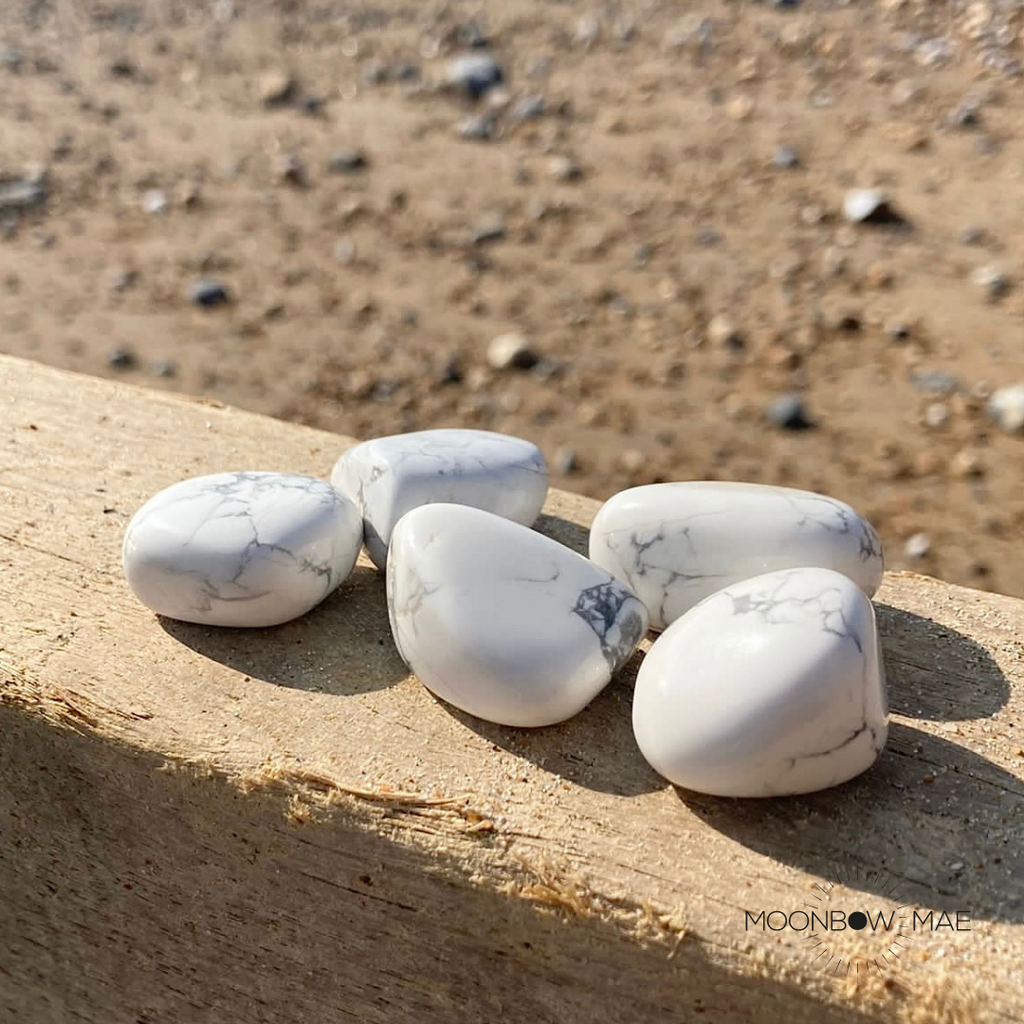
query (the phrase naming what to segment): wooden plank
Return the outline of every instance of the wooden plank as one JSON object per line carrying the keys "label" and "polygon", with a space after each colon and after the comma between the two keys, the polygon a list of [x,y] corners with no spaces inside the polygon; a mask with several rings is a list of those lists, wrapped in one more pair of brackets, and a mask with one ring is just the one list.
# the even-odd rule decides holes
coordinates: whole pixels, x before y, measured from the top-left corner
{"label": "wooden plank", "polygon": [[[1024,930],[1024,683],[1023,602],[904,573],[888,575],[877,600],[895,718],[889,747],[874,770],[835,791],[788,800],[732,801],[700,797],[669,787],[645,765],[632,740],[628,703],[639,657],[587,710],[562,726],[530,732],[480,723],[435,701],[405,670],[390,641],[382,577],[366,564],[325,604],[300,621],[256,634],[159,621],[134,601],[120,574],[120,541],[129,515],[148,495],[183,476],[229,469],[281,469],[324,476],[349,440],[223,407],[73,375],[0,356],[5,413],[0,461],[0,866],[0,1019],[47,1021],[632,1021],[1018,1021]],[[893,908],[879,891],[899,881],[898,895],[934,916],[907,938],[901,963],[878,971],[820,970],[804,932],[751,926],[746,912],[793,911],[817,898],[839,871],[832,908]],[[554,492],[541,528],[580,549],[597,503]],[[835,958],[882,957],[892,942],[871,930],[827,934]],[[960,911],[962,931],[934,924]]]}

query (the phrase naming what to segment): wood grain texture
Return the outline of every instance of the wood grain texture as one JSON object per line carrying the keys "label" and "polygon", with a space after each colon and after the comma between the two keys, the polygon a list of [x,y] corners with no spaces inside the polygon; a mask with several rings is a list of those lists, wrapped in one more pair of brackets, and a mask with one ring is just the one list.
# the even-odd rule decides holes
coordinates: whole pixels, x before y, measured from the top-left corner
{"label": "wood grain texture", "polygon": [[[889,574],[877,599],[894,719],[889,748],[871,772],[831,792],[784,800],[732,801],[691,795],[667,785],[645,765],[632,739],[628,705],[638,657],[588,709],[564,725],[530,732],[485,724],[440,704],[406,671],[390,642],[382,577],[364,561],[338,593],[300,621],[261,631],[218,630],[157,619],[133,599],[120,574],[120,541],[129,516],[150,494],[184,476],[230,469],[277,469],[323,476],[350,440],[220,407],[60,372],[0,356],[4,419],[0,441],[0,833],[0,1019],[37,1022],[578,1021],[1019,1021],[1024,948],[1024,602],[958,588],[913,574]],[[745,911],[798,908],[838,868],[845,880],[835,894],[891,905],[875,894],[880,871],[918,908],[971,914],[970,931],[916,934],[898,970],[844,975],[817,970],[800,934],[745,929]],[[581,550],[596,502],[553,492],[541,529]],[[847,938],[843,956],[863,950]]]}

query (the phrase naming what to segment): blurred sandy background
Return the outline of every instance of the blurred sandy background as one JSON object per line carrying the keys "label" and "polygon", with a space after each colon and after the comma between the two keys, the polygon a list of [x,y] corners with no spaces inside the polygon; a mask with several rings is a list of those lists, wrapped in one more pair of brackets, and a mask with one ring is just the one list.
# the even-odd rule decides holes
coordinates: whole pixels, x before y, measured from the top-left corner
{"label": "blurred sandy background", "polygon": [[[972,586],[1024,596],[1024,444],[1012,387],[1024,383],[1024,110],[1021,73],[1024,4],[1013,2],[581,2],[406,3],[280,2],[7,2],[0,11],[0,347],[54,365],[193,394],[360,437],[447,424],[517,433],[541,444],[559,485],[601,498],[632,484],[687,478],[744,479],[823,490],[852,503],[880,529],[891,568],[908,567]],[[843,202],[855,188],[883,189],[888,223],[852,223]],[[491,55],[503,80],[477,89],[451,61],[463,54]],[[17,395],[3,413],[17,418]]]}

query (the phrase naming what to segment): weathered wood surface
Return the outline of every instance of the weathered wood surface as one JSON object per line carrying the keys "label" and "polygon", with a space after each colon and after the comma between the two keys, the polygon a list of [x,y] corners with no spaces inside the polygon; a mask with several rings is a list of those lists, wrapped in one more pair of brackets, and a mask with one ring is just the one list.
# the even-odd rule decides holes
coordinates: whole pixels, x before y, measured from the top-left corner
{"label": "weathered wood surface", "polygon": [[[129,515],[150,493],[184,476],[227,469],[281,469],[324,476],[348,440],[225,408],[67,374],[0,356],[3,409],[0,512],[0,1021],[171,1022],[682,1021],[807,1022],[1020,1020],[1024,963],[1024,602],[958,588],[912,574],[889,574],[877,599],[895,717],[889,747],[872,772],[836,790],[800,799],[749,802],[696,797],[668,786],[645,766],[632,740],[628,704],[637,661],[580,716],[558,727],[529,732],[486,725],[438,703],[406,672],[390,642],[382,578],[364,563],[327,603],[298,622],[260,632],[217,630],[158,620],[132,598],[120,573],[120,541]],[[745,910],[797,909],[838,867],[849,880],[837,892],[884,907],[871,874],[883,869],[920,908],[970,913],[972,930],[917,935],[899,970],[838,976],[817,970],[799,934],[745,931]],[[555,492],[542,528],[579,548],[596,503]]]}

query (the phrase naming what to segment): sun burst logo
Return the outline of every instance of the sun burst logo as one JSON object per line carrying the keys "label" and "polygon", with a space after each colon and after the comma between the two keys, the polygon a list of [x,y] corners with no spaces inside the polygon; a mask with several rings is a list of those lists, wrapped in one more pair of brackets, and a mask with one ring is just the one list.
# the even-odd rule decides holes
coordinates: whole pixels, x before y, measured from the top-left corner
{"label": "sun burst logo", "polygon": [[860,975],[868,972],[880,974],[906,968],[929,959],[928,948],[919,941],[929,935],[952,935],[973,930],[971,914],[967,909],[930,909],[912,904],[902,892],[905,882],[883,869],[873,871],[838,867],[831,874],[810,883],[807,896],[798,909],[745,911],[745,931],[791,932],[803,941],[815,967],[834,976]]}
{"label": "sun burst logo", "polygon": [[837,870],[827,878],[817,882],[803,905],[807,910],[808,923],[805,938],[814,963],[820,970],[834,975],[891,970],[909,966],[911,962],[906,954],[915,937],[912,922],[912,908],[900,891],[903,883],[882,869],[865,873],[856,868]]}

